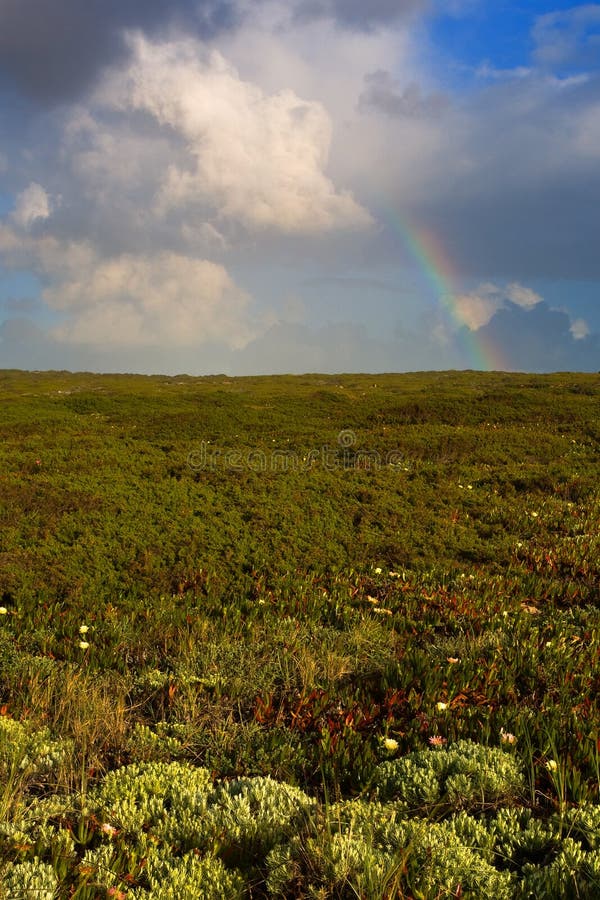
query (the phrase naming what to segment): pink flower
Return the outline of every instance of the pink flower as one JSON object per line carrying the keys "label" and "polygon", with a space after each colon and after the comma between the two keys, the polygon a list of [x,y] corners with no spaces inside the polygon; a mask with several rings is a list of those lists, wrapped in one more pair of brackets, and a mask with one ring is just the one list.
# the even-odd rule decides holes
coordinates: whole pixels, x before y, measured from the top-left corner
{"label": "pink flower", "polygon": [[439,735],[435,735],[430,737],[429,737],[428,741],[431,746],[437,747],[442,746],[447,743],[447,739]]}

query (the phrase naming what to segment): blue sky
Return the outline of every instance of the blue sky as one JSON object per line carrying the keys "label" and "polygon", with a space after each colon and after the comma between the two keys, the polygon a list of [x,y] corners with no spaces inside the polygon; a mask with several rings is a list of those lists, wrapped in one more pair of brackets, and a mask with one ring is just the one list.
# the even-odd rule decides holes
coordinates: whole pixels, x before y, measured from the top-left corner
{"label": "blue sky", "polygon": [[535,44],[532,33],[537,19],[550,12],[567,11],[573,8],[575,4],[562,2],[549,3],[538,0],[518,3],[486,2],[474,2],[463,6],[462,10],[443,12],[450,5],[439,3],[440,14],[426,23],[434,47],[439,50],[445,58],[454,59],[461,65],[476,69],[486,61],[499,70],[528,66]]}
{"label": "blue sky", "polygon": [[481,367],[536,371],[600,369],[600,3],[499,3],[482,0],[176,0],[5,0],[0,13],[0,367],[159,372],[379,371]]}

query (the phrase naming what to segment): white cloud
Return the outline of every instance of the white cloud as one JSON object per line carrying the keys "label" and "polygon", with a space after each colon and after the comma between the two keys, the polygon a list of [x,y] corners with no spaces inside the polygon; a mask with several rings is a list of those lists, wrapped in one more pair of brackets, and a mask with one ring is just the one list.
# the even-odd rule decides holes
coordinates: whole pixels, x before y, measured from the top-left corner
{"label": "white cloud", "polygon": [[72,171],[96,202],[108,197],[112,201],[116,192],[126,192],[130,194],[140,187],[152,194],[157,186],[147,183],[161,168],[166,166],[169,156],[173,156],[174,149],[168,135],[147,133],[124,119],[103,121],[94,108],[75,107],[68,116],[62,137],[62,155]]}
{"label": "white cloud", "polygon": [[39,220],[45,220],[50,217],[52,210],[52,205],[50,196],[41,185],[36,182],[31,182],[22,192],[17,195],[14,210],[12,214],[12,219],[17,225],[26,230],[30,228],[33,223]]}
{"label": "white cloud", "polygon": [[0,226],[0,250],[5,264],[19,267],[25,261],[46,285],[41,297],[51,309],[62,315],[62,322],[49,334],[57,341],[102,347],[107,345],[185,348],[212,341],[234,348],[242,347],[256,336],[260,327],[250,308],[250,295],[237,285],[221,264],[170,251],[148,254],[123,254],[102,258],[89,241],[64,241],[48,235],[42,237],[24,236],[7,226]]}
{"label": "white cloud", "polygon": [[99,345],[105,344],[191,346],[207,341],[220,341],[232,347],[241,347],[254,336],[247,314],[249,296],[236,285],[222,266],[205,260],[198,260],[173,253],[165,252],[153,257],[127,255],[95,262],[90,268],[78,267],[71,277],[44,291],[44,299],[52,308],[69,311],[69,320],[54,331],[54,338],[71,342]]}
{"label": "white cloud", "polygon": [[454,299],[454,304],[460,320],[472,331],[477,330],[490,322],[496,312],[504,306],[507,300],[524,309],[530,309],[542,301],[542,297],[531,289],[515,282],[511,283],[505,287],[497,286],[489,281],[478,286],[473,292],[457,295]]}
{"label": "white cloud", "polygon": [[526,309],[531,308],[541,302],[543,298],[537,293],[531,289],[514,282],[508,285],[505,292],[508,299],[513,303]]}
{"label": "white cloud", "polygon": [[473,331],[478,329],[489,322],[499,307],[500,303],[495,293],[490,295],[482,285],[477,291],[470,293],[457,295],[454,299],[455,308],[459,318],[469,329]]}
{"label": "white cloud", "polygon": [[570,327],[570,332],[575,340],[581,340],[587,337],[590,333],[590,329],[586,321],[582,318],[578,318],[573,320]]}
{"label": "white cloud", "polygon": [[331,138],[331,121],[324,107],[319,102],[303,100],[288,88],[269,95],[256,85],[241,79],[235,69],[216,51],[207,52],[199,43],[186,40],[154,45],[139,35],[130,38],[133,58],[126,71],[110,78],[99,95],[107,105],[125,112],[144,111],[166,130],[171,130],[187,144],[187,164],[171,164],[158,191],[158,212],[165,212],[195,203],[209,204],[221,218],[236,221],[251,229],[271,229],[291,233],[317,233],[334,229],[365,228],[371,224],[371,217],[347,191],[338,191],[325,173]]}

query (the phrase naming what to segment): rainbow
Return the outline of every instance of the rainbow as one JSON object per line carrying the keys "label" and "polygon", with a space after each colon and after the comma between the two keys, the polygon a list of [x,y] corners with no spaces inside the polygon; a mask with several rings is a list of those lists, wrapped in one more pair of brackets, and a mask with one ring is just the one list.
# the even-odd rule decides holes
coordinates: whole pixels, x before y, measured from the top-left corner
{"label": "rainbow", "polygon": [[455,298],[457,293],[454,287],[459,281],[459,276],[448,254],[437,236],[431,231],[407,225],[397,214],[388,212],[385,219],[402,241],[403,246],[418,266],[421,273],[431,288],[436,300],[444,312],[452,328],[457,334],[460,349],[468,368],[480,370],[510,370],[512,367],[509,361],[488,338],[469,328],[461,313]]}

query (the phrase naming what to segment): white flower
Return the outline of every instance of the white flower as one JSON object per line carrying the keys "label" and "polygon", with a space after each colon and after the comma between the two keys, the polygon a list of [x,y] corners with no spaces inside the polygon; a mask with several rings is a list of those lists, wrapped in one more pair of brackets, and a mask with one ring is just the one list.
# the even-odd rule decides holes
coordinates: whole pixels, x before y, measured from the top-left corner
{"label": "white flower", "polygon": [[85,641],[86,640],[81,640],[78,645],[80,649],[85,650],[89,648],[89,642]]}
{"label": "white flower", "polygon": [[85,635],[89,630],[89,626],[82,624],[79,628],[79,633],[83,635]]}

